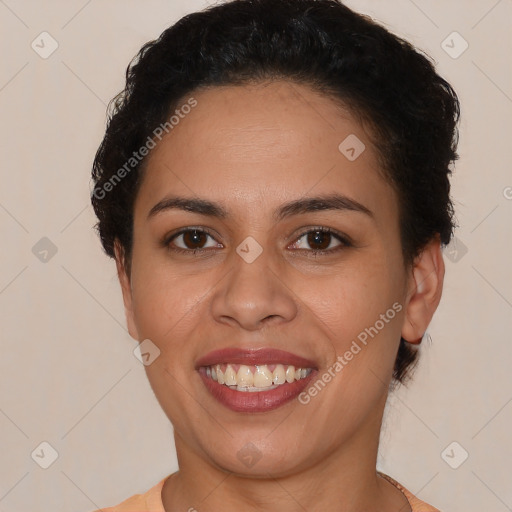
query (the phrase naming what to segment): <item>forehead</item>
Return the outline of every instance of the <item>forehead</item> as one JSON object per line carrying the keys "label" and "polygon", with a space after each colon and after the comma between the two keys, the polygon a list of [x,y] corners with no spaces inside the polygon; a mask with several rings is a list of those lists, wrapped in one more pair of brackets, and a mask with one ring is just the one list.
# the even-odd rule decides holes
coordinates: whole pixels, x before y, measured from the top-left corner
{"label": "forehead", "polygon": [[[268,205],[308,195],[337,192],[350,196],[374,210],[383,209],[394,194],[389,185],[383,180],[379,171],[377,155],[365,131],[342,105],[304,85],[282,81],[268,83],[239,86],[227,86],[204,89],[190,94],[198,103],[155,147],[149,155],[143,180],[137,200],[136,208],[147,211],[167,193],[177,193],[231,202],[232,207],[240,210]],[[187,96],[182,103],[189,101]]]}

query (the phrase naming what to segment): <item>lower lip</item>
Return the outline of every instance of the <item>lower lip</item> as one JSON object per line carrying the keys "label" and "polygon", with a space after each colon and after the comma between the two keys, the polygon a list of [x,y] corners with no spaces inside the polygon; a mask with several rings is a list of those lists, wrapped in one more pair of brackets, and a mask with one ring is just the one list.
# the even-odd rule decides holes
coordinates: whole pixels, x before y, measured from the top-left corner
{"label": "lower lip", "polygon": [[296,398],[308,385],[311,380],[318,371],[312,370],[308,376],[292,383],[285,383],[272,390],[257,392],[247,392],[234,390],[207,377],[205,368],[200,368],[198,371],[206,387],[214,397],[221,403],[230,409],[236,412],[267,412],[278,408]]}

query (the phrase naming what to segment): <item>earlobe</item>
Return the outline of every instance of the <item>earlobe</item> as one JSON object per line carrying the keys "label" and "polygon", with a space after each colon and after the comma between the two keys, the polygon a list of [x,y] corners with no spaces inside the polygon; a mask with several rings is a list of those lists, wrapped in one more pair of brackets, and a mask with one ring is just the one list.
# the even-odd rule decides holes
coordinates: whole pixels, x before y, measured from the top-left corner
{"label": "earlobe", "polygon": [[125,314],[127,323],[128,331],[131,337],[138,341],[139,341],[139,337],[134,318],[131,285],[131,280],[128,274],[124,250],[117,238],[114,243],[114,248],[117,272],[117,273],[121,288],[125,310]]}
{"label": "earlobe", "polygon": [[408,343],[419,344],[422,340],[423,336],[439,304],[442,293],[445,269],[440,240],[436,238],[427,244],[415,260],[411,273],[409,291],[406,303],[405,316],[401,335]]}

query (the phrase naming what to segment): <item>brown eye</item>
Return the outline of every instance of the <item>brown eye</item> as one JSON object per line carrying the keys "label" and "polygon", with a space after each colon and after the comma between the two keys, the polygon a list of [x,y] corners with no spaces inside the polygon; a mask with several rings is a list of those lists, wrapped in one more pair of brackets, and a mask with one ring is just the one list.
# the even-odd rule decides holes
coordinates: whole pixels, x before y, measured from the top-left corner
{"label": "brown eye", "polygon": [[326,233],[321,231],[312,231],[307,234],[307,241],[310,246],[315,249],[324,250],[329,247],[332,236],[330,233]]}
{"label": "brown eye", "polygon": [[295,249],[304,250],[313,254],[318,253],[318,254],[334,252],[341,249],[352,246],[352,245],[348,238],[340,234],[334,232],[328,228],[316,228],[302,234],[292,246]]}
{"label": "brown eye", "polygon": [[[170,240],[166,244],[173,250],[180,252],[197,251],[201,251],[209,247],[214,247],[218,246],[212,236],[203,230],[195,229],[186,229],[172,236]],[[212,245],[211,241],[209,246],[207,246],[208,239],[212,239],[213,243]]]}
{"label": "brown eye", "polygon": [[206,241],[207,235],[203,232],[198,231],[194,230],[195,231],[189,231],[182,234],[183,238],[183,242],[187,248],[195,249],[198,248],[202,248]]}

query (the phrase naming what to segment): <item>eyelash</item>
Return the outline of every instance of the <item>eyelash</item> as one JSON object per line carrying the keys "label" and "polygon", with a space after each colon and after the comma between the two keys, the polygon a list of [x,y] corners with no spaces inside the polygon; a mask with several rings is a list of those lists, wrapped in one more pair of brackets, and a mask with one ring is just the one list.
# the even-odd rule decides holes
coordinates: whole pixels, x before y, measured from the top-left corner
{"label": "eyelash", "polygon": [[[293,249],[297,251],[303,251],[310,253],[310,257],[314,257],[332,254],[349,247],[353,247],[353,244],[348,237],[329,228],[320,226],[316,227],[313,227],[299,235],[295,240],[294,244],[308,234],[319,232],[323,234],[328,234],[334,236],[342,244],[332,249]],[[195,232],[208,235],[212,238],[214,238],[213,234],[202,228],[189,227],[164,238],[162,245],[175,253],[184,254],[190,254],[194,255],[208,252],[210,249],[185,249],[177,247],[173,247],[170,245],[173,240],[179,236],[191,232]]]}

